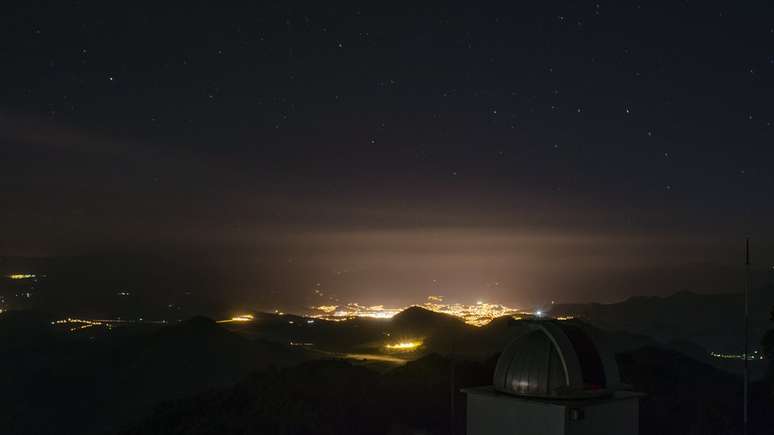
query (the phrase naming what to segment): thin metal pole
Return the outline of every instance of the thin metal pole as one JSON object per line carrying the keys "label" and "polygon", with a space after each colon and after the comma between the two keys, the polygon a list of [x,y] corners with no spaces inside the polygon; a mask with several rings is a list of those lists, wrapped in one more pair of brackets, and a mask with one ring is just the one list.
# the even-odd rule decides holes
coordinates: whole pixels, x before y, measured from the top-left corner
{"label": "thin metal pole", "polygon": [[743,355],[744,359],[744,396],[743,419],[743,431],[744,435],[748,435],[748,411],[749,389],[748,353],[749,351],[749,301],[750,279],[750,259],[749,236],[746,240],[746,251],[745,272],[746,276],[745,283],[745,295],[744,318],[744,351]]}
{"label": "thin metal pole", "polygon": [[454,356],[452,355],[450,375],[451,388],[450,395],[450,435],[455,435],[456,431],[455,398],[455,367]]}
{"label": "thin metal pole", "polygon": [[455,376],[455,362],[454,358],[455,344],[455,336],[456,335],[452,334],[451,342],[450,363],[450,402],[449,404],[450,408],[449,435],[455,435],[456,431],[456,419],[455,398],[456,394],[455,387],[456,381]]}

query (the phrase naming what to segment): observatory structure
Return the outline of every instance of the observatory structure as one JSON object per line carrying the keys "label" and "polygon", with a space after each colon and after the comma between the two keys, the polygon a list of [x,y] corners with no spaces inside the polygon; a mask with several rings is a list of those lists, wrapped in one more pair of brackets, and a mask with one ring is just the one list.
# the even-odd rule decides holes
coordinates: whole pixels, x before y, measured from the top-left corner
{"label": "observatory structure", "polygon": [[626,391],[620,381],[617,365],[613,355],[592,330],[579,323],[564,321],[540,321],[528,324],[528,330],[516,338],[504,349],[497,363],[492,386],[475,387],[463,390],[467,395],[467,435],[474,435],[570,435],[603,434],[638,435],[639,393]]}

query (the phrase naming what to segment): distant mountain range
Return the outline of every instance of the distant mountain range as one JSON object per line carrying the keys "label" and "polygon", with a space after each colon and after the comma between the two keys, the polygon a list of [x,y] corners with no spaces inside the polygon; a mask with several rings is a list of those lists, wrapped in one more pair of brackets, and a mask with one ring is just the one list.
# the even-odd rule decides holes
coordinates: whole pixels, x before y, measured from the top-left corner
{"label": "distant mountain range", "polygon": [[[148,255],[108,254],[68,257],[63,256],[46,258],[0,257],[0,297],[5,299],[5,308],[44,311],[70,316],[82,316],[94,318],[135,318],[179,320],[203,313],[213,315],[223,309],[226,304],[223,290],[228,284],[221,275],[208,266],[184,257],[177,258]],[[10,274],[34,274],[36,279],[13,280],[7,279]]]}
{"label": "distant mountain range", "polygon": [[[666,297],[633,297],[619,303],[609,304],[554,304],[549,314],[553,316],[572,315],[611,333],[622,332],[650,338],[661,346],[676,350],[683,354],[731,372],[741,373],[743,367],[742,360],[710,357],[710,353],[742,355],[744,347],[744,294],[704,294],[682,291]],[[750,352],[759,355],[764,351],[761,342],[766,332],[774,327],[771,310],[774,306],[774,286],[768,286],[750,291]],[[750,365],[753,378],[759,378],[766,373],[768,361],[753,360]]]}
{"label": "distant mountain range", "polygon": [[[744,298],[743,294],[700,294],[684,291],[665,297],[633,297],[619,303],[609,304],[554,304],[549,312],[552,316],[567,315],[577,316],[592,324],[609,331],[624,331],[648,336],[663,342],[682,341],[689,341],[697,344],[712,352],[729,353],[740,353],[743,348],[743,318]],[[771,328],[770,311],[774,305],[774,287],[769,286],[752,291],[750,297],[750,333],[752,349],[757,349],[765,331]]]}

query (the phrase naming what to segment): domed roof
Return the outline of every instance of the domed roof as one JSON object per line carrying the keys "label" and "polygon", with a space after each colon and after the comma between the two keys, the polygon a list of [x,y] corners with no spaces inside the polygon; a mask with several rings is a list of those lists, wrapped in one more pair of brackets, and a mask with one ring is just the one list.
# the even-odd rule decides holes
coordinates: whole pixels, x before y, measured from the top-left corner
{"label": "domed roof", "polygon": [[494,386],[496,390],[515,395],[556,398],[577,398],[603,396],[621,388],[617,365],[611,352],[602,345],[594,332],[578,323],[565,321],[541,321],[529,324],[529,330],[512,341],[505,349],[498,360],[494,376]]}

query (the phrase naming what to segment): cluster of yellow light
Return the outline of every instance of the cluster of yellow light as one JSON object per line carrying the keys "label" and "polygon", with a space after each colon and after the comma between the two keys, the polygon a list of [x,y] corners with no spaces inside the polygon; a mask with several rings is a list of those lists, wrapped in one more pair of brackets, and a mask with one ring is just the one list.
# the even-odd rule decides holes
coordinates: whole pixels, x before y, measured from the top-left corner
{"label": "cluster of yellow light", "polygon": [[301,346],[305,347],[314,346],[314,343],[308,342],[298,342],[290,341],[289,344],[291,346]]}
{"label": "cluster of yellow light", "polygon": [[337,306],[335,305],[322,305],[314,308],[324,313],[332,313],[336,310]]}
{"label": "cluster of yellow light", "polygon": [[411,351],[415,350],[420,347],[423,343],[420,341],[404,341],[396,343],[384,345],[387,350],[403,351]]}
{"label": "cluster of yellow light", "polygon": [[135,320],[133,319],[128,320],[126,319],[85,319],[68,317],[68,318],[51,322],[52,325],[73,324],[78,324],[82,326],[70,328],[71,331],[75,331],[80,329],[84,329],[88,327],[99,326],[104,326],[110,329],[115,325],[118,326],[124,326],[132,324],[158,324],[162,325],[167,324],[167,320],[148,320],[141,318]]}
{"label": "cluster of yellow light", "polygon": [[102,321],[94,320],[83,319],[73,318],[64,319],[50,322],[53,325],[76,325],[69,328],[69,331],[72,332],[97,326],[106,326],[107,328],[111,328],[111,325]]}
{"label": "cluster of yellow light", "polygon": [[12,275],[8,275],[8,278],[16,280],[23,279],[27,279],[34,278],[37,276],[34,274],[10,274]]}
{"label": "cluster of yellow light", "polygon": [[320,315],[314,315],[311,317],[320,317],[330,319],[341,318],[361,317],[380,318],[384,319],[392,317],[402,309],[385,309],[383,305],[364,306],[354,302],[341,307],[329,305],[327,306],[313,307],[313,310],[318,311]]}
{"label": "cluster of yellow light", "polygon": [[254,316],[251,314],[241,314],[243,315],[238,315],[233,317],[229,319],[221,320],[219,320],[215,323],[221,323],[242,322],[250,322],[254,320]]}
{"label": "cluster of yellow light", "polygon": [[[710,352],[710,355],[716,358],[725,359],[745,359],[743,354],[727,354],[712,352]],[[747,357],[748,360],[763,360],[764,356],[758,354],[758,351],[755,351]]]}
{"label": "cluster of yellow light", "polygon": [[559,316],[554,319],[558,320],[563,321],[569,320],[573,320],[575,317],[571,315],[566,315],[568,316]]}
{"label": "cluster of yellow light", "polygon": [[524,313],[521,310],[500,304],[493,304],[480,301],[473,305],[459,304],[443,304],[441,297],[436,297],[437,301],[429,300],[424,304],[419,306],[435,312],[442,313],[462,318],[468,324],[476,326],[484,326],[496,318],[506,316],[510,316]]}
{"label": "cluster of yellow light", "polygon": [[[467,323],[476,326],[482,326],[487,324],[498,317],[525,313],[517,308],[508,307],[500,304],[492,304],[479,301],[474,305],[458,304],[449,304],[443,303],[443,298],[439,296],[429,296],[426,303],[417,306],[431,311],[450,315],[461,318]],[[331,305],[312,307],[311,317],[333,320],[339,320],[358,317],[383,318],[390,318],[409,307],[397,308],[386,308],[382,305],[366,306],[355,303],[350,303],[343,306],[335,306]]]}

